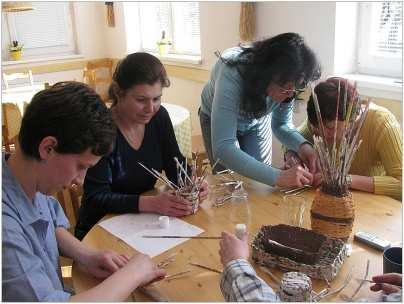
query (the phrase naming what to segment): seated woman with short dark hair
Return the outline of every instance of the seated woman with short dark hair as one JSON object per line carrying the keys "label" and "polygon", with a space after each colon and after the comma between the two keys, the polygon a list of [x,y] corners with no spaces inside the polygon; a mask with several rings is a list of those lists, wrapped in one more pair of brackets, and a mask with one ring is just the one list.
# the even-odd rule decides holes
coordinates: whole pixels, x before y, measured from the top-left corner
{"label": "seated woman with short dark hair", "polygon": [[[350,188],[373,193],[390,196],[401,201],[402,191],[402,142],[400,125],[395,117],[390,111],[371,102],[369,106],[369,111],[358,136],[362,142],[353,160],[350,172],[351,183]],[[345,79],[334,77],[321,82],[317,84],[314,90],[317,96],[324,126],[326,139],[331,143],[333,142],[335,128],[337,128],[337,142],[341,139],[343,128],[343,114],[345,110],[342,105],[342,101],[345,93],[345,86],[348,90],[348,100],[353,100],[349,97],[358,95],[358,93],[352,84]],[[298,129],[301,134],[308,140],[313,142],[313,134],[319,135],[320,133],[313,98],[310,97],[307,107],[308,118]],[[338,84],[340,84],[340,102],[338,110],[338,123],[336,127],[335,123],[335,118],[337,110]],[[288,151],[285,156],[287,163],[290,163],[293,152]],[[346,107],[350,107],[347,102]],[[317,183],[320,182],[317,178]]]}

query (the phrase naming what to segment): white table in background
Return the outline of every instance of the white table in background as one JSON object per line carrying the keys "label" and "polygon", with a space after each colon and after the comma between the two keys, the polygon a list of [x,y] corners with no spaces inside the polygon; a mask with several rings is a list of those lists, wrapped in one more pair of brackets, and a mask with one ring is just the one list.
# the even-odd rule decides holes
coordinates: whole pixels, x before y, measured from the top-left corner
{"label": "white table in background", "polygon": [[192,158],[192,143],[191,120],[190,111],[184,107],[168,103],[161,103],[166,108],[168,112],[173,125],[175,134],[181,152],[185,157]]}

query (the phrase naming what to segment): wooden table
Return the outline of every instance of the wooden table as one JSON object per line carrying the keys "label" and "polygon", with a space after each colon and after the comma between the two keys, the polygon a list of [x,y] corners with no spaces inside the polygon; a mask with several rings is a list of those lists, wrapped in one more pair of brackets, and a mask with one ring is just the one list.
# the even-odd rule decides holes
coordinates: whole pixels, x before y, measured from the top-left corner
{"label": "wooden table", "polygon": [[[219,245],[218,240],[207,240],[191,239],[173,248],[154,258],[156,263],[174,253],[178,253],[175,261],[167,267],[168,275],[189,269],[193,270],[190,274],[182,278],[169,281],[165,280],[155,283],[153,288],[170,301],[203,302],[224,301],[219,288],[220,274],[189,265],[188,262],[197,262],[218,269],[222,269],[218,253]],[[229,203],[219,207],[212,206],[215,194],[212,193],[210,198],[202,204],[198,213],[182,219],[205,230],[202,235],[219,235],[224,230],[233,232],[236,223],[246,223],[251,237],[259,230],[262,225],[282,223],[282,195],[269,187],[253,181],[245,179],[245,187],[249,194],[248,203]],[[366,231],[397,244],[402,241],[402,203],[391,198],[359,192],[353,192],[356,209],[356,216],[354,226],[354,231]],[[382,253],[362,244],[351,240],[353,250],[351,256],[347,258],[338,275],[331,284],[332,288],[340,286],[353,266],[354,279],[364,277],[367,259],[370,260],[369,277],[382,273]],[[110,249],[131,255],[135,253],[134,249],[96,224],[83,240],[88,245],[101,249]],[[84,273],[77,266],[73,264],[73,284],[77,293],[88,289],[95,285],[98,281]],[[359,284],[356,280],[352,279],[349,285],[339,294],[325,299],[334,302],[342,302],[341,294],[351,296]],[[365,283],[355,300],[366,298],[375,301],[379,299],[380,295],[369,290],[369,283]],[[269,275],[260,270],[258,266],[252,262],[258,274],[276,290],[276,285]],[[136,291],[129,300],[145,301],[152,300]],[[313,280],[313,287],[315,291],[319,291],[326,287],[324,281]],[[314,191],[310,190],[304,193],[310,203],[313,199]],[[309,212],[305,213],[305,227],[309,227]],[[277,269],[272,269],[272,271],[280,279],[283,273]],[[215,183],[212,176],[209,184]]]}

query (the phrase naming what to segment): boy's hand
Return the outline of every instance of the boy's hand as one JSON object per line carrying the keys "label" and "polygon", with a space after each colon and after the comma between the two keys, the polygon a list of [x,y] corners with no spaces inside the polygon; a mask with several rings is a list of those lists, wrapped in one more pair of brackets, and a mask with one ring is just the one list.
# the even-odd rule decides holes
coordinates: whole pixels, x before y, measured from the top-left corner
{"label": "boy's hand", "polygon": [[109,250],[102,251],[100,250],[94,250],[88,255],[86,257],[81,263],[85,267],[86,271],[92,275],[97,278],[105,278],[109,276],[116,271],[124,266],[128,263],[129,259],[126,255],[122,254],[117,254],[119,253]]}

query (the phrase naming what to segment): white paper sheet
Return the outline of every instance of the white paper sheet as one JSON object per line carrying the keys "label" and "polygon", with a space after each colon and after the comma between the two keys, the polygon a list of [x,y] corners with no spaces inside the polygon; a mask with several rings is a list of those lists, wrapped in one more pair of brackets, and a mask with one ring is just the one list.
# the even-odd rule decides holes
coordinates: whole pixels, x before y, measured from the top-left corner
{"label": "white paper sheet", "polygon": [[151,256],[152,257],[156,256],[190,239],[175,239],[153,238],[143,238],[142,235],[168,235],[191,236],[196,236],[204,232],[204,230],[179,219],[174,217],[170,217],[170,223],[167,229],[160,228],[158,221],[159,215],[153,214],[144,213],[140,214],[126,214],[114,217],[101,222],[99,225],[111,233],[124,241],[138,251]]}

